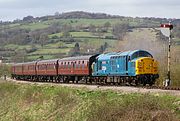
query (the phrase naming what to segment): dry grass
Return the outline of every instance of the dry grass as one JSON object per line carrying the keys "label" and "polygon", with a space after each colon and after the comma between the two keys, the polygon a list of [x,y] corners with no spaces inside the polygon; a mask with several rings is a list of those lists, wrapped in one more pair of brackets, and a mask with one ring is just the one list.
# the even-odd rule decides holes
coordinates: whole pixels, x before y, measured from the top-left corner
{"label": "dry grass", "polygon": [[49,121],[61,120],[66,121],[149,121],[178,121],[178,116],[180,119],[180,113],[179,106],[180,98],[166,95],[162,95],[156,96],[148,94],[125,94],[117,93],[109,91],[90,91],[86,89],[73,89],[66,87],[56,87],[45,85],[35,85],[21,84],[17,84],[6,82],[2,82],[0,85],[0,120],[5,121],[13,120],[24,121],[26,120],[31,121],[38,121],[42,120]]}
{"label": "dry grass", "polygon": [[93,101],[92,108],[92,109],[88,120],[91,121],[178,121],[178,120],[175,116],[171,111],[171,110],[166,107],[166,106],[170,105],[168,103],[161,99],[153,96],[147,95],[134,95],[128,96],[130,95],[125,95],[119,99],[111,100],[105,99],[108,97],[104,97],[102,96],[94,102]]}

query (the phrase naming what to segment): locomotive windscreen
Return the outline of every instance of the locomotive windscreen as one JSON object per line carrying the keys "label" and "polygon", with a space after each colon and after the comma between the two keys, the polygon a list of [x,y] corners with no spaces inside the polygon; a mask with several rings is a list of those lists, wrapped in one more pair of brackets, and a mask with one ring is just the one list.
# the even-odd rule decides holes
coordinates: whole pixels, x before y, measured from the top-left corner
{"label": "locomotive windscreen", "polygon": [[149,53],[145,51],[139,51],[135,52],[133,55],[132,53],[131,60],[133,60],[134,58],[145,57],[149,57],[153,58],[153,56]]}

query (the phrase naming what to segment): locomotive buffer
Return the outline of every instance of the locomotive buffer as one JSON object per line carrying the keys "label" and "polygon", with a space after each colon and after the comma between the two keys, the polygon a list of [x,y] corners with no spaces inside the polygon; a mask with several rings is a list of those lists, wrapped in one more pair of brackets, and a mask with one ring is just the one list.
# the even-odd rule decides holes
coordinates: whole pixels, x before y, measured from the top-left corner
{"label": "locomotive buffer", "polygon": [[167,69],[168,67],[167,78],[164,83],[164,86],[170,86],[171,82],[170,71],[170,55],[171,41],[171,31],[173,28],[173,26],[170,21],[168,24],[161,24],[161,31],[163,35],[169,38],[168,53],[168,60],[167,58],[168,62],[168,65]]}

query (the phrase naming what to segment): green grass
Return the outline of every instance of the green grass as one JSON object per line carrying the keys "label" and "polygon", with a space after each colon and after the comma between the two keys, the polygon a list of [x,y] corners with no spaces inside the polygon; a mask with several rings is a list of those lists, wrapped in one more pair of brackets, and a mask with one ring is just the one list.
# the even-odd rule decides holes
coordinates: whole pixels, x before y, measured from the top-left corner
{"label": "green grass", "polygon": [[76,42],[72,42],[69,44],[64,43],[66,42],[55,42],[57,43],[48,44],[43,47],[46,48],[55,48],[66,47],[70,48],[74,47],[75,43]]}
{"label": "green grass", "polygon": [[[99,36],[95,35],[94,35],[90,32],[70,32],[70,34],[72,37],[81,38],[81,37],[88,38],[96,38]],[[59,33],[48,35],[50,39],[51,38],[54,36],[62,37],[63,35],[62,31],[61,33]],[[111,32],[106,32],[108,33],[104,33],[102,36],[102,37],[109,36],[113,36]]]}
{"label": "green grass", "polygon": [[[90,32],[70,32],[70,35],[72,35],[72,37],[88,37],[86,38],[90,37],[89,38],[95,37],[96,38],[99,36],[95,35],[94,35]],[[107,32],[103,34],[102,37],[109,36],[113,36],[112,33],[108,32]]]}
{"label": "green grass", "polygon": [[42,22],[36,22],[38,23],[34,23],[24,24],[19,27],[21,28],[28,29],[32,30],[41,29],[47,28],[49,25]]}
{"label": "green grass", "polygon": [[95,48],[99,48],[102,44],[103,46],[106,41],[109,45],[109,46],[113,46],[111,47],[116,46],[114,45],[118,42],[115,40],[108,39],[104,39],[90,38],[91,39],[86,38],[82,38],[83,41],[82,41],[81,45],[87,45],[91,46]]}
{"label": "green grass", "polygon": [[98,37],[91,34],[93,33],[90,32],[70,32],[70,35],[72,35],[72,37]]}
{"label": "green grass", "polygon": [[[8,44],[4,46],[6,49],[12,49],[16,50],[25,49],[31,49],[32,47],[32,45],[20,45],[12,44]],[[41,47],[38,45],[36,45],[36,47]]]}
{"label": "green grass", "polygon": [[42,54],[40,55],[28,55],[27,58],[30,62],[31,61],[38,60],[42,55],[43,57],[43,59],[48,59],[46,60],[51,59],[58,58],[54,56],[56,55],[46,55]]}
{"label": "green grass", "polygon": [[54,49],[50,48],[52,49],[39,49],[36,51],[28,55],[37,54],[52,54],[65,53],[69,52],[69,48],[58,49]]}
{"label": "green grass", "polygon": [[54,23],[60,23],[61,25],[66,24],[71,24],[73,26],[79,26],[84,25],[82,26],[87,26],[91,24],[95,25],[96,26],[101,26],[105,24],[106,22],[110,22],[112,26],[113,25],[117,23],[127,22],[132,26],[137,26],[141,24],[145,24],[149,23],[151,25],[157,25],[160,23],[149,20],[145,20],[138,18],[135,19],[131,18],[124,18],[122,19],[57,19],[44,21],[42,22],[30,23],[22,25],[16,24],[11,24],[8,26],[17,27],[24,28],[33,30],[46,28]]}
{"label": "green grass", "polygon": [[156,25],[160,23],[156,22],[153,22],[149,20],[145,20],[138,18],[140,19],[136,18],[137,19],[129,18],[118,19],[120,18],[116,19],[59,19],[46,21],[46,23],[51,24],[55,22],[58,22],[62,24],[71,24],[73,26],[82,25],[87,26],[91,24],[95,25],[96,26],[101,26],[105,24],[106,22],[110,22],[112,26],[113,25],[117,23],[127,22],[132,26],[137,26],[142,23],[147,23],[147,22],[151,24],[156,24]]}
{"label": "green grass", "polygon": [[113,120],[130,121],[139,121],[152,120],[165,121],[167,120],[172,121],[176,121],[180,116],[180,111],[177,110],[179,106],[177,102],[179,102],[180,98],[178,97],[167,95],[163,95],[139,94],[135,93],[129,94],[116,93],[111,91],[91,91],[84,88],[78,89],[66,87],[57,86],[29,84],[18,84],[7,82],[0,81],[0,121],[19,120],[37,121],[42,120],[63,120],[78,121],[109,121]]}
{"label": "green grass", "polygon": [[63,36],[63,35],[62,31],[61,33],[59,33],[48,35],[49,38],[52,38],[54,36],[58,36],[59,37]]}

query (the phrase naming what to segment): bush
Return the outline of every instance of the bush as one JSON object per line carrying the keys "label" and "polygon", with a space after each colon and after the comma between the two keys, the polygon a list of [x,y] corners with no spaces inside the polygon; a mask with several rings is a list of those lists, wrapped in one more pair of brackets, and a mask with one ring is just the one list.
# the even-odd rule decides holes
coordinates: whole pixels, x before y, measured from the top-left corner
{"label": "bush", "polygon": [[0,77],[4,75],[10,76],[11,72],[10,67],[12,66],[10,65],[4,64],[0,64]]}

